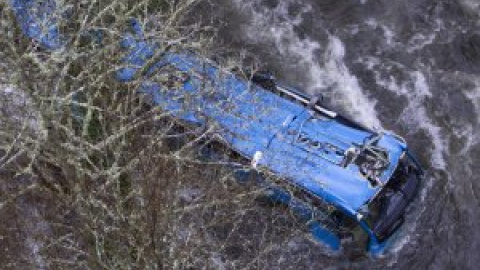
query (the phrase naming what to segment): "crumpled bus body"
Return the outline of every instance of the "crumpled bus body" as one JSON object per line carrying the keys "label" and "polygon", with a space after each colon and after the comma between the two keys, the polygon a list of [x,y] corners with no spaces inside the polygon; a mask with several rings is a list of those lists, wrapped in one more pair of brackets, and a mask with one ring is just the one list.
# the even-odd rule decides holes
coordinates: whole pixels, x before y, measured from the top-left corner
{"label": "crumpled bus body", "polygon": [[[347,228],[346,223],[353,223],[364,231],[369,238],[367,248],[372,254],[380,254],[397,228],[401,225],[405,210],[418,188],[422,170],[408,149],[404,140],[395,134],[370,129],[337,114],[322,106],[316,99],[288,86],[280,84],[265,74],[254,74],[248,79],[232,72],[223,70],[214,62],[190,52],[165,52],[159,60],[145,68],[145,66],[160,48],[143,37],[141,24],[132,19],[131,31],[127,33],[119,48],[124,54],[125,67],[116,72],[116,80],[127,83],[132,80],[141,80],[139,92],[150,97],[153,105],[190,125],[204,126],[216,124],[215,131],[221,142],[251,162],[253,167],[266,169],[284,179],[286,185],[268,184],[269,196],[278,202],[287,204],[301,217],[307,221],[314,237],[334,249],[339,249],[344,233],[332,228],[332,224]],[[55,1],[10,0],[20,26],[25,35],[47,49],[54,50],[63,46],[56,19],[52,17]],[[149,80],[153,76],[166,78],[162,81]],[[328,226],[324,226],[325,219],[329,219]],[[40,16],[37,7],[44,11]]]}

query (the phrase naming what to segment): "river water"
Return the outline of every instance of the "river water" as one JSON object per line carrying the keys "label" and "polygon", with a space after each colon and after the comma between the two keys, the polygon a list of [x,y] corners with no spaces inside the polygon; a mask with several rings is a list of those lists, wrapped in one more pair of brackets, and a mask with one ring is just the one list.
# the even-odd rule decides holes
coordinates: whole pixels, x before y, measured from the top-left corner
{"label": "river water", "polygon": [[[265,68],[273,71],[280,80],[289,82],[310,93],[323,93],[329,106],[371,126],[391,130],[405,137],[427,171],[418,197],[410,208],[399,238],[388,255],[381,259],[352,256],[347,249],[339,255],[332,255],[322,250],[322,246],[313,246],[302,252],[292,250],[291,246],[282,247],[278,255],[266,256],[265,267],[278,269],[372,268],[419,269],[478,269],[477,259],[480,255],[480,119],[480,19],[480,1],[419,0],[229,0],[219,4],[213,2],[215,19],[220,27],[218,42],[255,55]],[[301,264],[295,257],[301,256]]]}

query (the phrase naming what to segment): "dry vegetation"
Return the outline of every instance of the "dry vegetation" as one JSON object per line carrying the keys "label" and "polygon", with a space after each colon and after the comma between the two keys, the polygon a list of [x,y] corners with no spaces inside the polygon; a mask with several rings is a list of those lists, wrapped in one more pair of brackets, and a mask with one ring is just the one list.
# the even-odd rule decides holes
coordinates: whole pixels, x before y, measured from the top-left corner
{"label": "dry vegetation", "polygon": [[[200,131],[179,126],[169,114],[157,108],[148,106],[137,90],[142,81],[141,77],[127,85],[113,80],[113,74],[122,64],[123,52],[118,45],[124,35],[128,19],[136,16],[148,30],[145,38],[173,51],[189,49],[201,53],[208,50],[212,31],[206,26],[184,23],[185,16],[198,2],[190,0],[167,1],[163,0],[129,1],[117,0],[89,1],[61,1],[56,15],[60,22],[67,46],[57,51],[47,51],[22,35],[8,4],[3,0],[0,4],[1,13],[0,32],[0,83],[2,87],[0,103],[0,214],[2,221],[0,228],[1,269],[169,269],[236,268],[235,261],[242,255],[245,268],[257,268],[261,257],[275,249],[272,244],[275,234],[295,234],[299,231],[283,230],[290,223],[277,214],[263,216],[254,212],[258,206],[254,199],[259,190],[249,185],[238,185],[231,176],[241,165],[226,151],[215,151],[215,157],[207,153],[214,147],[209,141],[215,131],[215,127]],[[102,41],[91,38],[101,31]],[[235,262],[225,266],[225,260]],[[257,176],[250,172],[250,179]]]}

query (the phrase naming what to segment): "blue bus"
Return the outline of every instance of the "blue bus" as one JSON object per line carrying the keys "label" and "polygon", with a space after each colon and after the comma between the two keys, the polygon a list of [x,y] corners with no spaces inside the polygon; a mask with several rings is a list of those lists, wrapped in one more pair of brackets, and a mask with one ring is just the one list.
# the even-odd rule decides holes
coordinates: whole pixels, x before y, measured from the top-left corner
{"label": "blue bus", "polygon": [[[160,49],[159,45],[144,38],[142,26],[134,18],[118,49],[124,54],[125,66],[116,72],[115,79],[125,83],[134,80],[141,80],[139,94],[148,96],[152,106],[157,106],[187,126],[215,127],[215,139],[250,162],[253,168],[269,171],[283,180],[265,184],[269,199],[287,205],[305,221],[315,239],[335,250],[340,249],[342,240],[352,236],[352,232],[361,230],[367,240],[366,250],[374,255],[382,254],[403,222],[406,208],[415,196],[423,173],[419,164],[409,150],[404,139],[394,133],[370,129],[323,106],[321,96],[311,96],[287,85],[277,82],[268,72],[255,72],[247,76],[221,69],[215,62],[191,52],[162,52],[161,57],[155,55]],[[22,33],[48,50],[56,50],[68,45],[62,40],[57,20],[52,14],[55,8],[55,1],[9,0]]]}

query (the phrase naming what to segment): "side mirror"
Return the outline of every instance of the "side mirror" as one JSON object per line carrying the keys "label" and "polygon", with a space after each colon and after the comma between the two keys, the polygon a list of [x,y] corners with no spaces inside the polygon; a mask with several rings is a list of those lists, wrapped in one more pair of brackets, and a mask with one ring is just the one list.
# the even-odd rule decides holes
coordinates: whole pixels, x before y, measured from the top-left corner
{"label": "side mirror", "polygon": [[274,80],[275,80],[275,78],[272,72],[268,71],[256,71],[252,76],[252,78],[261,78],[265,80],[267,79]]}

